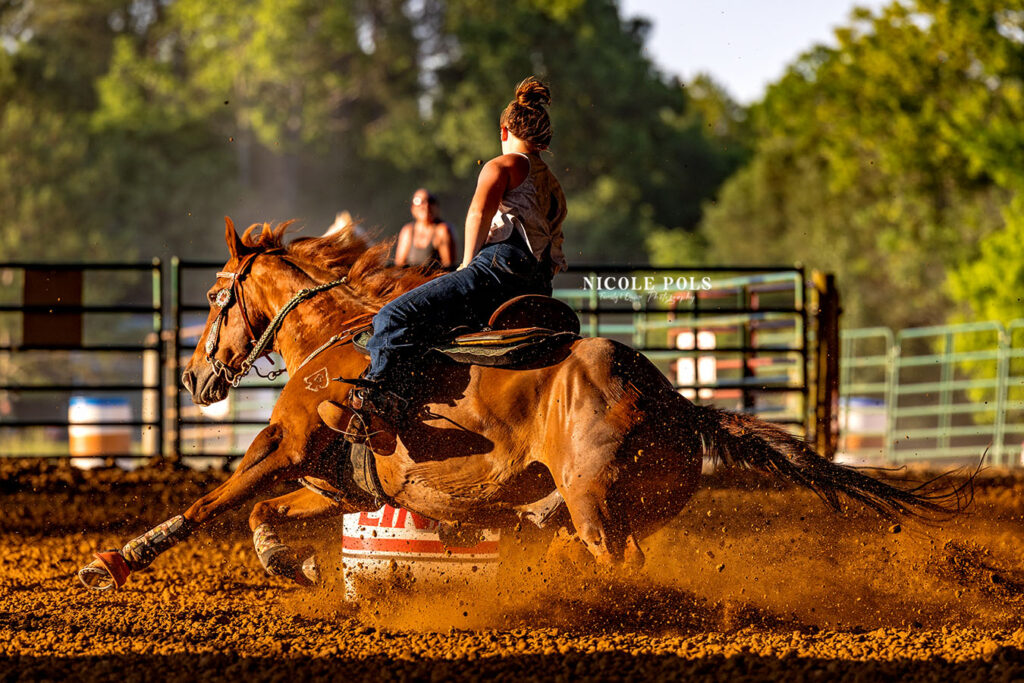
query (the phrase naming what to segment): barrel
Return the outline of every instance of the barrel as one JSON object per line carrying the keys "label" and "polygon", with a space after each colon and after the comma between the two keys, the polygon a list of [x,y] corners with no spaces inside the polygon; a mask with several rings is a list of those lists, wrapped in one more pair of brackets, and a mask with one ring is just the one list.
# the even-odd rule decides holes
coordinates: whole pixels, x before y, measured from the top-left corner
{"label": "barrel", "polygon": [[486,589],[497,577],[499,554],[499,531],[487,529],[474,530],[473,544],[465,547],[446,547],[439,536],[439,523],[407,510],[386,505],[377,511],[346,515],[343,523],[342,560],[345,576],[346,600],[369,599],[381,591],[404,587],[413,590],[429,590],[447,586],[464,586]]}
{"label": "barrel", "polygon": [[[68,417],[69,449],[72,465],[86,470],[104,464],[104,457],[115,455],[124,456],[132,451],[132,430],[130,426],[118,425],[117,422],[129,422],[133,419],[129,400],[122,398],[106,398],[79,396],[73,396],[69,401]],[[120,466],[131,466],[133,460],[121,457],[117,461]],[[82,424],[100,422],[113,424],[98,425]]]}

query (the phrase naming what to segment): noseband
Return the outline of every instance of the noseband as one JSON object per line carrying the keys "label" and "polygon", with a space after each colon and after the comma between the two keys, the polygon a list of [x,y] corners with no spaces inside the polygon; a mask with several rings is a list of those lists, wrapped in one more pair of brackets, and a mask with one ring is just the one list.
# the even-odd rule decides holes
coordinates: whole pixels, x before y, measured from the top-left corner
{"label": "noseband", "polygon": [[[261,336],[257,339],[247,311],[241,283],[250,270],[258,253],[252,253],[243,258],[235,272],[218,272],[216,277],[230,279],[231,283],[228,287],[221,289],[214,295],[213,302],[219,309],[210,327],[205,346],[206,360],[212,367],[215,374],[224,378],[233,387],[237,387],[241,381],[252,369],[256,361],[261,357],[269,354],[272,340],[287,314],[299,303],[321,292],[346,282],[347,277],[298,291],[274,316]],[[249,337],[249,342],[253,347],[250,352],[237,369],[232,368],[215,357],[218,348],[220,332],[228,310],[236,300],[239,305],[239,311]],[[284,370],[271,373],[271,380]]]}

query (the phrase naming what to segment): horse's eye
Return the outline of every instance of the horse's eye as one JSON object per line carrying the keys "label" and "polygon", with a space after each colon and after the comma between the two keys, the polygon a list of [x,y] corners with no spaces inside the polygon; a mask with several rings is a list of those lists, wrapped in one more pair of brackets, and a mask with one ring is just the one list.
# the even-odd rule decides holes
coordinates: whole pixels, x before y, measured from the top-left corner
{"label": "horse's eye", "polygon": [[216,300],[218,292],[214,291],[210,291],[212,292],[208,292],[207,297],[208,300],[211,305],[216,303]]}

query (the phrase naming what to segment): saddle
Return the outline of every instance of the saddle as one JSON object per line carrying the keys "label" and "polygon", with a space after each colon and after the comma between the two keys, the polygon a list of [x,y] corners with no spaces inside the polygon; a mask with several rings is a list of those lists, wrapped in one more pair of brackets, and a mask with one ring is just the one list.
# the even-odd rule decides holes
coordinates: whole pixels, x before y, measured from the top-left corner
{"label": "saddle", "polygon": [[[455,362],[500,367],[512,367],[537,361],[555,349],[579,338],[580,322],[575,312],[564,303],[554,298],[538,295],[524,295],[509,300],[493,312],[485,329],[459,334],[448,341],[433,347],[433,351],[443,354]],[[372,329],[368,328],[354,337],[353,344],[365,353],[367,344],[372,335]]]}
{"label": "saddle", "polygon": [[[492,314],[486,329],[459,335],[432,349],[459,363],[506,367],[519,367],[540,362],[558,362],[565,357],[564,353],[557,353],[579,337],[580,325],[576,314],[565,304],[550,297],[527,295],[508,300]],[[375,455],[389,455],[395,451],[397,443],[396,425],[377,424],[384,422],[380,415],[374,415],[372,408],[366,415],[357,407],[329,400],[318,403],[317,412],[327,426],[346,435],[347,439],[359,445],[366,443]],[[372,329],[368,326],[353,336],[352,341],[355,347],[365,353],[367,344],[372,335]],[[354,457],[353,470],[358,473],[362,468]],[[362,379],[338,379],[355,385]],[[355,457],[363,453],[358,449],[351,449]],[[354,400],[350,392],[349,404]]]}

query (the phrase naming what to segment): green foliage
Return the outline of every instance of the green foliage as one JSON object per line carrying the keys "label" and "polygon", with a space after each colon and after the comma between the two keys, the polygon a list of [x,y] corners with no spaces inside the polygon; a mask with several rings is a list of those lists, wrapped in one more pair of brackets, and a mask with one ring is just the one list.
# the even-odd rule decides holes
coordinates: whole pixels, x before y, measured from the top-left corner
{"label": "green foliage", "polygon": [[87,258],[94,259],[121,257],[131,253],[129,240],[109,241],[103,212],[92,210],[104,200],[98,193],[108,167],[94,152],[82,121],[41,110],[20,102],[8,102],[0,112],[0,149],[6,150],[0,161],[0,253],[17,260],[66,260]]}
{"label": "green foliage", "polygon": [[[1003,232],[1003,209],[1017,190],[1022,137],[1020,126],[1022,49],[1019,32],[1023,5],[1017,2],[919,0],[915,3],[894,3],[876,15],[857,10],[848,26],[837,31],[838,48],[819,47],[800,57],[752,111],[756,147],[752,162],[723,186],[718,204],[708,207],[702,227],[713,259],[728,262],[798,262],[836,272],[843,293],[846,325],[881,324],[900,327],[944,321],[952,307],[945,285],[949,273],[972,261],[981,243]],[[969,292],[963,287],[949,291],[959,300]]]}
{"label": "green foliage", "polygon": [[572,204],[566,228],[568,253],[578,261],[644,259],[648,235],[694,230],[701,206],[737,164],[739,109],[711,81],[702,81],[694,96],[659,74],[642,53],[647,24],[621,19],[615,0],[516,0],[499,4],[460,0],[343,0],[327,3],[304,0],[94,0],[50,0],[0,5],[0,102],[18,102],[0,110],[0,139],[25,143],[0,147],[0,233],[5,256],[57,254],[53,242],[33,242],[41,224],[54,226],[72,256],[83,239],[110,244],[115,254],[206,256],[220,249],[220,215],[231,214],[239,223],[300,217],[314,233],[329,224],[336,211],[346,209],[388,234],[408,220],[408,196],[422,184],[440,194],[450,220],[459,223],[481,162],[498,153],[497,120],[517,81],[534,72],[552,83],[555,138],[549,160],[562,179]]}
{"label": "green foliage", "polygon": [[963,264],[950,274],[949,290],[954,299],[968,303],[970,307],[967,317],[979,320],[991,320],[1007,322],[1024,317],[1024,224],[1024,196],[1018,195],[1004,209],[1005,226],[1000,230],[994,232],[980,243],[976,258]]}

